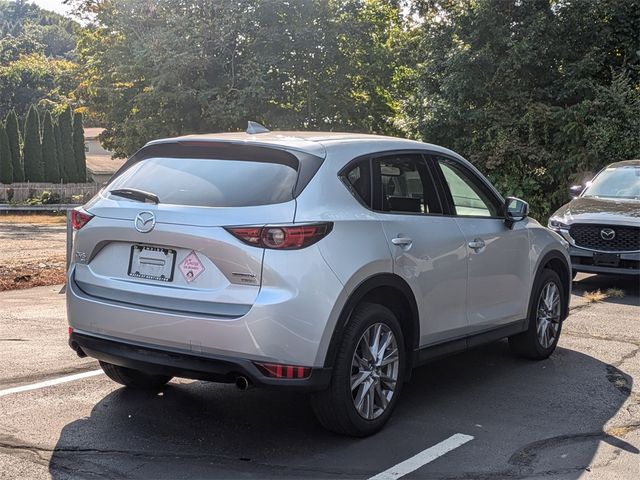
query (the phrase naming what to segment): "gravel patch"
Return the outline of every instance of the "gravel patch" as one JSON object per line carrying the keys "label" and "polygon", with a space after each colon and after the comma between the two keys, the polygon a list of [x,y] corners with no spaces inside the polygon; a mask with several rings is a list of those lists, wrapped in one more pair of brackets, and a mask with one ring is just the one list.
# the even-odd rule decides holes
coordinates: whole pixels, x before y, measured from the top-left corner
{"label": "gravel patch", "polygon": [[19,288],[28,288],[33,286],[52,285],[64,282],[66,229],[65,225],[2,224],[1,224],[0,225],[0,290],[7,290]]}

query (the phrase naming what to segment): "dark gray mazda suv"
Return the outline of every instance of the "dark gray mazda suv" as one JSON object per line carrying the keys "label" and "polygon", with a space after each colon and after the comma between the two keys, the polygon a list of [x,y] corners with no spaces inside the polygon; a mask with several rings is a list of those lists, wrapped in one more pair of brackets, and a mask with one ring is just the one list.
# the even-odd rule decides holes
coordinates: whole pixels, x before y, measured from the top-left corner
{"label": "dark gray mazda suv", "polygon": [[570,253],[573,273],[582,272],[612,274],[640,275],[640,160],[629,160],[611,164],[599,172],[592,181],[587,183],[585,187],[571,187],[578,196],[555,212],[549,220],[549,227],[562,235],[570,244]]}

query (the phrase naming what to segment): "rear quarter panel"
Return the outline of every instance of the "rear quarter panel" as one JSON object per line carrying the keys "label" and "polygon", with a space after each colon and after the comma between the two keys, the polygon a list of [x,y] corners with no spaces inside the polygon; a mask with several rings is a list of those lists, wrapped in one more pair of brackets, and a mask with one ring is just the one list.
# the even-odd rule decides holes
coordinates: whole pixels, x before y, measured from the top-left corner
{"label": "rear quarter panel", "polygon": [[338,177],[338,173],[344,165],[354,158],[362,154],[362,150],[353,148],[342,152],[338,155],[329,155],[316,175],[297,200],[296,223],[322,221],[333,222],[333,231],[317,244],[322,256],[343,286],[330,313],[318,351],[318,361],[323,361],[339,317],[349,297],[360,283],[376,274],[393,272],[392,258],[381,224],[374,213],[365,208],[356,200]]}

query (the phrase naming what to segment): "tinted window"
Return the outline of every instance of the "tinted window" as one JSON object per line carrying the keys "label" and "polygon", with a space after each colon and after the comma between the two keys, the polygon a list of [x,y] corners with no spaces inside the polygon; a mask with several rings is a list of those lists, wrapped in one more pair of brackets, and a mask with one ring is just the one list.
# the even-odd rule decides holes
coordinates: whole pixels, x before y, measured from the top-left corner
{"label": "tinted window", "polygon": [[377,209],[392,212],[419,213],[443,213],[426,164],[420,155],[398,155],[376,159],[374,163],[376,170],[378,201]]}
{"label": "tinted window", "polygon": [[438,162],[446,183],[450,191],[455,209],[455,214],[463,216],[479,216],[494,217],[499,216],[499,208],[496,202],[477,178],[470,172],[463,167],[454,162],[447,159],[438,158]]}
{"label": "tinted window", "polygon": [[364,204],[370,207],[371,205],[371,182],[369,160],[367,159],[357,164],[347,172],[344,176],[352,191]]}
{"label": "tinted window", "polygon": [[280,203],[292,200],[297,178],[297,170],[287,165],[255,161],[153,157],[137,162],[107,185],[109,190],[132,188],[156,194],[162,204],[215,207],[229,207],[252,206]]}

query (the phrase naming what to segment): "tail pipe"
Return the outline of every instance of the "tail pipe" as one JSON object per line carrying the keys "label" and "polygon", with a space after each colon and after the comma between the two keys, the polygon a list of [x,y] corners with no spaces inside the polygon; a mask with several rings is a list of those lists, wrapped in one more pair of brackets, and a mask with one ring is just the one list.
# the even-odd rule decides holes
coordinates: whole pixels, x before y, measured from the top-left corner
{"label": "tail pipe", "polygon": [[75,351],[78,356],[78,357],[83,358],[87,357],[87,355],[82,349],[75,341],[71,341],[70,343],[70,347]]}
{"label": "tail pipe", "polygon": [[248,378],[244,376],[237,376],[235,380],[235,384],[236,386],[239,390],[244,391],[248,390],[252,385]]}

